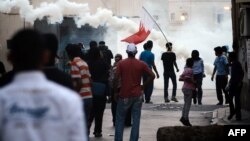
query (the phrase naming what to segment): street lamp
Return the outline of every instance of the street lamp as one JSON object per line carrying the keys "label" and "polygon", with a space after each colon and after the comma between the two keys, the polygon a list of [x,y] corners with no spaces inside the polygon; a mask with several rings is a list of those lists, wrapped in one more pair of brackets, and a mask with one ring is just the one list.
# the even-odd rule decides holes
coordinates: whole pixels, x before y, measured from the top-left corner
{"label": "street lamp", "polygon": [[230,6],[224,6],[224,10],[228,11],[229,9],[230,11]]}
{"label": "street lamp", "polygon": [[187,18],[183,15],[181,15],[180,18],[181,21],[185,21],[186,19]]}

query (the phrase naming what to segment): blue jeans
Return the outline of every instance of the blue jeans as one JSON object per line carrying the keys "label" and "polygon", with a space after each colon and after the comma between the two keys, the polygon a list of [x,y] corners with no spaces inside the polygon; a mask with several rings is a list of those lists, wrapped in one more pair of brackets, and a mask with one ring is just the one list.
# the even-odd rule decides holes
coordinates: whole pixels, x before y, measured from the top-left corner
{"label": "blue jeans", "polygon": [[141,114],[142,103],[143,97],[141,96],[137,97],[125,98],[120,98],[118,99],[116,115],[115,134],[115,141],[121,141],[123,140],[123,136],[124,124],[125,119],[128,109],[131,108],[132,110],[132,127],[130,135],[130,141],[138,141],[139,137],[140,120]]}
{"label": "blue jeans", "polygon": [[172,73],[172,71],[170,72],[164,72],[164,96],[165,100],[168,99],[168,91],[169,81],[169,77],[171,80],[173,85],[172,94],[172,98],[175,98],[176,96],[177,83],[176,80],[176,75],[174,71]]}
{"label": "blue jeans", "polygon": [[[90,132],[88,128],[89,123],[89,119],[93,104],[92,106],[92,98],[88,98],[86,99],[81,100],[83,101],[83,110],[85,111],[83,111],[85,114],[85,122],[86,124],[85,123],[86,126],[87,131],[86,129],[87,132],[86,135],[89,135],[89,131]],[[89,141],[89,137],[87,140]]]}
{"label": "blue jeans", "polygon": [[[145,100],[146,102],[150,102],[152,93],[153,93],[154,82],[152,82],[154,81],[150,82],[144,90]],[[143,77],[143,81],[146,81],[148,77],[149,76],[145,75]]]}

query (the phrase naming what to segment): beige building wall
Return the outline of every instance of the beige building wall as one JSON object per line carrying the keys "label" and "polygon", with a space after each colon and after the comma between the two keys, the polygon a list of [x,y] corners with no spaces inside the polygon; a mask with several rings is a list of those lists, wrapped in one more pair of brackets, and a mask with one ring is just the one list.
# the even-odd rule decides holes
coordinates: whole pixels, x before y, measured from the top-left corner
{"label": "beige building wall", "polygon": [[24,20],[20,18],[20,16],[13,13],[13,15],[1,14],[0,15],[0,60],[4,63],[6,70],[10,70],[12,68],[10,64],[7,60],[7,52],[8,54],[7,45],[7,40],[10,39],[13,34],[19,29],[24,27]]}
{"label": "beige building wall", "polygon": [[226,19],[231,18],[231,13],[230,9],[225,9],[227,8],[231,8],[231,0],[219,0],[221,1],[215,0],[169,0],[168,5],[168,17],[169,15],[168,21],[170,28],[170,30],[177,30],[180,26],[184,25],[190,21],[194,21],[198,22],[205,23],[206,26],[212,29],[219,25],[222,21]]}

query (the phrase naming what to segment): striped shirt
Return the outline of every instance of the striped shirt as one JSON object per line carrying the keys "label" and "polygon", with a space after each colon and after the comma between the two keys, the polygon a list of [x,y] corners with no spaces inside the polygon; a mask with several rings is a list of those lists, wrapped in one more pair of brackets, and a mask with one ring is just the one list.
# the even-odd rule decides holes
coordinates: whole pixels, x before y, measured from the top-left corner
{"label": "striped shirt", "polygon": [[70,62],[71,68],[70,75],[71,73],[72,78],[81,78],[82,84],[81,88],[79,92],[81,96],[83,99],[92,98],[91,86],[90,81],[91,75],[89,71],[89,69],[87,63],[80,58],[81,57],[76,57],[73,59],[74,60]]}

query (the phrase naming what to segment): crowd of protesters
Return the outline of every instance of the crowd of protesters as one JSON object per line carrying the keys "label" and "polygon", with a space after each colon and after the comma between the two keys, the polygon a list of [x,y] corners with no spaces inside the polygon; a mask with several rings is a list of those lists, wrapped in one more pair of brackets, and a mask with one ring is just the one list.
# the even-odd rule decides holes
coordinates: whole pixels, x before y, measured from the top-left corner
{"label": "crowd of protesters", "polygon": [[[44,34],[32,29],[23,29],[14,34],[10,42],[8,58],[13,66],[13,70],[6,72],[2,62],[0,62],[0,129],[0,140],[7,141],[11,141],[18,140],[22,141],[43,140],[51,141],[56,140],[88,141],[91,129],[92,122],[94,122],[93,136],[98,137],[102,137],[102,130],[104,112],[107,102],[111,102],[111,111],[113,119],[113,125],[115,128],[115,141],[122,141],[124,126],[132,126],[130,140],[135,141],[139,140],[139,134],[141,111],[143,101],[147,104],[153,103],[151,99],[153,91],[155,78],[161,78],[155,64],[155,56],[152,51],[153,43],[150,39],[144,45],[144,51],[140,53],[139,59],[136,58],[137,48],[135,44],[129,44],[126,49],[127,57],[125,57],[120,54],[116,54],[114,64],[112,65],[113,54],[104,41],[100,41],[98,45],[96,41],[90,41],[89,46],[89,50],[83,52],[84,45],[82,43],[72,44],[68,44],[65,48],[68,58],[69,72],[64,72],[58,69],[55,65],[58,47],[58,39],[54,34],[48,33]],[[225,99],[225,104],[229,104],[230,110],[229,121],[236,115],[236,120],[241,120],[240,94],[244,72],[241,65],[237,60],[237,54],[234,52],[227,53],[227,47],[214,47],[216,57],[214,63],[214,70],[211,79],[213,81],[216,73],[216,92],[218,101],[217,105],[222,105]],[[189,113],[193,98],[193,104],[202,105],[202,83],[205,76],[203,59],[201,58],[198,50],[193,50],[189,58],[187,58],[183,73],[179,77],[178,81],[183,81],[182,91],[184,96],[184,105],[180,121],[186,126],[192,126],[189,120]],[[166,51],[162,54],[161,58],[164,70],[163,76],[164,82],[164,102],[169,103],[171,101],[178,102],[176,96],[177,82],[177,78],[174,67],[179,71],[176,61],[176,55],[172,50],[173,44],[169,41],[166,45]],[[168,92],[169,78],[171,79],[173,86],[171,98],[169,98]],[[222,91],[226,97],[223,99]],[[230,81],[227,80],[230,74]]]}

